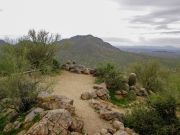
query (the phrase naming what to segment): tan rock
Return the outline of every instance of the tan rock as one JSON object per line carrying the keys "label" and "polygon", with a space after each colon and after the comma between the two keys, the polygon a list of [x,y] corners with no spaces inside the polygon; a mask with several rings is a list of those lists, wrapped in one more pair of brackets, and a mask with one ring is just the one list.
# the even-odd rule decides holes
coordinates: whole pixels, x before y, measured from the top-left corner
{"label": "tan rock", "polygon": [[[54,110],[48,111],[48,112],[39,122],[34,124],[28,131],[26,135],[52,135],[56,134],[69,135],[71,131],[72,132],[75,132],[72,130],[77,130],[71,128],[73,121],[75,120],[67,110],[63,109],[56,109],[58,110]],[[80,127],[78,126],[77,126],[78,128]],[[77,125],[79,125],[78,123]]]}
{"label": "tan rock", "polygon": [[116,135],[129,135],[126,131],[120,130],[115,133],[113,134]]}
{"label": "tan rock", "polygon": [[37,107],[39,108],[33,108],[31,112],[27,114],[25,118],[25,122],[31,122],[35,117],[37,115],[44,111],[44,109]]}
{"label": "tan rock", "polygon": [[103,129],[105,128],[101,129],[100,134],[102,135],[106,135],[108,133],[107,129]]}
{"label": "tan rock", "polygon": [[117,130],[124,130],[124,124],[121,122],[117,120],[115,120],[115,122],[114,120],[112,124],[113,128],[115,128]]}
{"label": "tan rock", "polygon": [[49,96],[44,98],[40,98],[40,101],[39,106],[42,108],[50,110],[57,109],[64,109],[68,110],[71,114],[74,114],[75,112],[75,107],[73,105],[73,100],[68,98],[64,96],[51,95]]}
{"label": "tan rock", "polygon": [[92,96],[90,92],[83,92],[81,95],[81,99],[84,100],[88,100],[92,98]]}
{"label": "tan rock", "polygon": [[111,111],[102,111],[100,112],[100,116],[103,120],[104,119],[108,121],[112,120],[116,120],[123,121],[124,115],[122,113]]}

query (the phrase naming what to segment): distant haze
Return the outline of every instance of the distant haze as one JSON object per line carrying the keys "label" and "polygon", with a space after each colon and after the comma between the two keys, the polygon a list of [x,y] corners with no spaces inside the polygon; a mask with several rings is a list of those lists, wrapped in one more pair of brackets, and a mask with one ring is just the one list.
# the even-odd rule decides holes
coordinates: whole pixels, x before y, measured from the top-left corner
{"label": "distant haze", "polygon": [[61,34],[62,38],[66,38],[71,37],[77,35],[84,35],[91,34],[101,38],[113,45],[124,46],[130,45],[165,46],[173,46],[180,47],[180,0],[0,0],[0,38],[10,37],[11,38],[16,38],[22,36],[26,34],[28,30],[33,28],[37,30],[44,29],[48,31],[53,33],[57,33]]}

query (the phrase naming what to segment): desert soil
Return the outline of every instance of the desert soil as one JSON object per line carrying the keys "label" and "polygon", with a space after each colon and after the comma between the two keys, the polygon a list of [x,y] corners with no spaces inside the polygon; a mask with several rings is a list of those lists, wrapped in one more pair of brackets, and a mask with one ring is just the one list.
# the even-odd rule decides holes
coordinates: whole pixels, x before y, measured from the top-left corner
{"label": "desert soil", "polygon": [[76,110],[76,114],[80,117],[81,117],[84,122],[85,126],[84,124],[85,129],[88,134],[88,135],[92,135],[97,132],[101,130],[103,128],[107,128],[112,126],[105,120],[99,118],[99,114],[98,113],[94,111],[94,109],[90,107],[88,101],[81,100],[80,97],[81,93],[85,91],[92,91],[95,79],[95,78],[89,75],[76,74],[65,71],[63,71],[60,76],[59,76],[56,78],[57,82],[55,83],[54,94],[61,95],[63,95],[74,100],[74,105]]}

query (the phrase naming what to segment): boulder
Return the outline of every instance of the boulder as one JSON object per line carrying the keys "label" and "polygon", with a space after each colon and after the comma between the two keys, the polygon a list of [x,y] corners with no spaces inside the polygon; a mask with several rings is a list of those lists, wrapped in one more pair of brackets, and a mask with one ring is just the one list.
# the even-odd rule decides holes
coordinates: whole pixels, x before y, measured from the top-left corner
{"label": "boulder", "polygon": [[97,89],[95,90],[97,97],[98,97],[103,100],[108,100],[110,98],[109,93],[110,92],[106,89]]}
{"label": "boulder", "polygon": [[70,130],[81,133],[82,131],[83,133],[82,129],[83,131],[84,122],[81,120],[77,118],[75,120],[74,118],[71,124],[70,129]]}
{"label": "boulder", "polygon": [[8,132],[15,129],[19,129],[21,127],[22,123],[23,122],[16,121],[13,123],[9,123],[4,127],[3,132]]}
{"label": "boulder", "polygon": [[117,131],[115,130],[117,129],[111,128],[106,129],[108,130],[108,133],[113,134]]}
{"label": "boulder", "polygon": [[119,112],[109,111],[100,111],[100,118],[104,119],[108,121],[113,120],[118,120],[122,122],[124,118],[124,115],[123,114]]}
{"label": "boulder", "polygon": [[108,132],[108,130],[103,128],[102,130],[101,128],[100,134],[102,135],[106,135]]}
{"label": "boulder", "polygon": [[87,68],[86,68],[81,72],[84,74],[85,74],[89,75],[90,73],[89,69]]}
{"label": "boulder", "polygon": [[[72,126],[74,122],[77,125],[82,125],[78,123],[80,121],[73,122],[77,119],[74,119],[68,111],[64,109],[58,109],[56,110],[52,110],[48,111],[48,112],[40,121],[36,123],[27,131],[26,135],[52,135],[57,134],[68,135],[74,132],[76,132],[76,130],[81,130],[82,132],[83,128],[83,126],[81,126],[82,129],[79,129],[79,126]],[[75,128],[77,127],[78,129]]]}
{"label": "boulder", "polygon": [[35,108],[31,109],[30,113],[27,114],[25,118],[25,121],[23,122],[31,122],[35,117],[37,115],[43,112],[44,110],[44,109],[37,107],[39,108]]}
{"label": "boulder", "polygon": [[83,100],[87,100],[92,99],[92,96],[90,92],[83,92],[81,95],[81,99]]}
{"label": "boulder", "polygon": [[113,128],[115,128],[117,130],[124,130],[124,124],[121,122],[117,120],[114,120],[112,124]]}
{"label": "boulder", "polygon": [[129,76],[128,81],[129,86],[133,86],[136,85],[137,77],[135,73],[131,73]]}
{"label": "boulder", "polygon": [[136,91],[137,91],[137,90],[136,86],[130,86],[129,90]]}
{"label": "boulder", "polygon": [[121,93],[122,95],[121,90],[117,90],[119,91],[115,91],[115,95],[121,95]]}
{"label": "boulder", "polygon": [[21,131],[16,135],[25,135],[26,134],[26,130],[23,130]]}
{"label": "boulder", "polygon": [[116,135],[129,135],[126,131],[120,130],[115,133],[113,134]]}
{"label": "boulder", "polygon": [[43,98],[40,99],[40,101],[39,106],[44,109],[50,110],[57,109],[64,109],[68,110],[71,114],[74,114],[75,112],[75,107],[73,105],[73,100],[68,98],[64,96],[51,95],[51,96]]}
{"label": "boulder", "polygon": [[123,90],[121,91],[121,95],[125,96],[129,93],[127,91]]}
{"label": "boulder", "polygon": [[101,102],[97,100],[91,100],[90,102],[90,106],[96,110],[96,111],[100,112],[101,111],[106,111],[104,110],[108,111],[111,111],[112,109],[109,105]]}
{"label": "boulder", "polygon": [[105,89],[105,87],[101,85],[95,85],[92,87],[96,90],[103,89]]}
{"label": "boulder", "polygon": [[83,135],[81,133],[75,132],[71,132],[71,135]]}
{"label": "boulder", "polygon": [[96,72],[96,70],[94,69],[89,69],[90,73],[90,74],[94,75]]}
{"label": "boulder", "polygon": [[12,121],[17,118],[19,114],[18,113],[15,109],[7,109],[5,113],[2,115],[6,116],[7,119],[11,121]]}
{"label": "boulder", "polygon": [[136,95],[141,96],[148,96],[148,93],[145,88],[140,88],[137,92],[136,90]]}

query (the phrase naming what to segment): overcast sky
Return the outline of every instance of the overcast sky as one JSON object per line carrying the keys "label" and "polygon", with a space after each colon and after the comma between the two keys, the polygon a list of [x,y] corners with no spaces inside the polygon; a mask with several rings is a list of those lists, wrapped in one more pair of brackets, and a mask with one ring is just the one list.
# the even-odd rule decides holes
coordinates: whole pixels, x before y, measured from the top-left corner
{"label": "overcast sky", "polygon": [[77,35],[84,35],[91,34],[99,37],[115,45],[171,45],[175,46],[180,47],[180,0],[0,0],[0,38],[3,38],[7,36],[11,38],[18,37],[26,34],[28,30],[33,28],[37,30],[44,29],[52,33],[57,33],[61,34],[62,38],[66,38]]}

